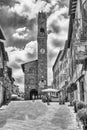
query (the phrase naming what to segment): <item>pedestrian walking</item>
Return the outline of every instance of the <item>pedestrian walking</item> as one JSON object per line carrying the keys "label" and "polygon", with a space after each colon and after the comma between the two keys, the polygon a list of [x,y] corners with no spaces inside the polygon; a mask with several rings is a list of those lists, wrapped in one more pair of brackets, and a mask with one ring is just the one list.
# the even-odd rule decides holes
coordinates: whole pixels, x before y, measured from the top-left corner
{"label": "pedestrian walking", "polygon": [[47,105],[50,105],[49,101],[49,97],[47,93]]}

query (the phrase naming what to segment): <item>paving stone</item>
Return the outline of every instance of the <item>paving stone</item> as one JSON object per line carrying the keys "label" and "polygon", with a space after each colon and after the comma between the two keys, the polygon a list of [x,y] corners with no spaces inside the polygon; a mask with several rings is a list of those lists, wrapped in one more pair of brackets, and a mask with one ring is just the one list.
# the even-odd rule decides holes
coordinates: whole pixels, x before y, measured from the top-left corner
{"label": "paving stone", "polygon": [[82,130],[82,129],[78,127],[76,120],[76,114],[74,112],[73,107],[68,107],[68,105],[59,105],[57,101],[57,103],[50,103],[50,105],[45,104],[47,103],[42,103],[39,99],[39,101],[31,102],[33,101],[15,101],[10,103],[6,109],[5,107],[5,111],[0,110],[0,130]]}

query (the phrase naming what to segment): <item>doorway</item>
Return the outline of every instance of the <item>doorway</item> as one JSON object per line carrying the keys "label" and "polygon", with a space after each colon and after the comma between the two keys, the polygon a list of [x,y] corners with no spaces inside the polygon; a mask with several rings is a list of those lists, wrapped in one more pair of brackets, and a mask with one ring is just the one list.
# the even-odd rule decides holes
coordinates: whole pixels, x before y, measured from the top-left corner
{"label": "doorway", "polygon": [[83,101],[84,101],[84,77],[83,77],[79,80],[80,86],[80,100]]}
{"label": "doorway", "polygon": [[84,101],[84,82],[80,82],[80,100],[83,101]]}
{"label": "doorway", "polygon": [[35,100],[36,99],[38,98],[38,91],[36,89],[32,89],[30,92],[30,100],[32,100],[33,99],[33,95]]}

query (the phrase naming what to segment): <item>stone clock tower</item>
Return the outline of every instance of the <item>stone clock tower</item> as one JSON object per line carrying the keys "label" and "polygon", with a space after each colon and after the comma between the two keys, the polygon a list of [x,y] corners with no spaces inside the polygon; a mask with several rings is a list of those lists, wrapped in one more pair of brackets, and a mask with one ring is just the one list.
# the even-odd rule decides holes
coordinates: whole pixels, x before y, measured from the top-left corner
{"label": "stone clock tower", "polygon": [[39,12],[38,15],[38,32],[37,36],[38,48],[38,85],[40,90],[47,87],[47,20],[46,13],[42,12]]}

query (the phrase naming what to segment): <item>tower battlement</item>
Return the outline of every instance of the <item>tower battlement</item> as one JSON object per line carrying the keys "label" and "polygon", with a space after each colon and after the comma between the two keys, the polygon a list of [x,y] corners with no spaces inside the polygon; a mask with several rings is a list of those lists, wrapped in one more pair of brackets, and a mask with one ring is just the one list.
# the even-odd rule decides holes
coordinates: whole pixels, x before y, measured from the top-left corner
{"label": "tower battlement", "polygon": [[39,21],[41,19],[46,19],[47,17],[46,13],[42,11],[38,13],[38,17]]}

